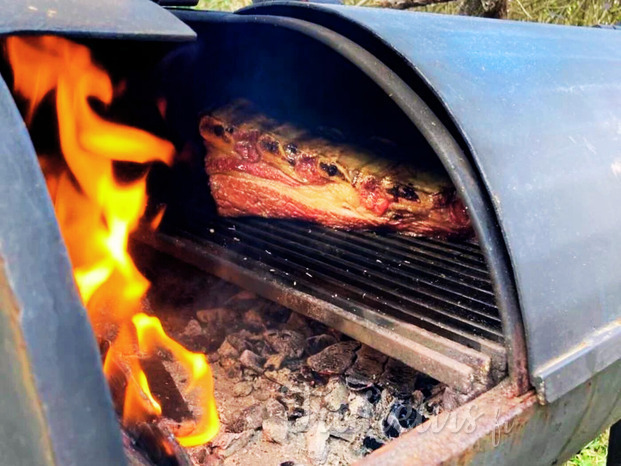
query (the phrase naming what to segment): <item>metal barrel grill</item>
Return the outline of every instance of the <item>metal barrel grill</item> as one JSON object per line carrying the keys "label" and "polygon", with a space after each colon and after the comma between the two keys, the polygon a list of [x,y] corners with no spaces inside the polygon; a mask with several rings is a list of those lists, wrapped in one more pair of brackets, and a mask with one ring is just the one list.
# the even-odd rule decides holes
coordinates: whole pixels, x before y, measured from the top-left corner
{"label": "metal barrel grill", "polygon": [[[153,173],[149,186],[153,198],[168,205],[159,231],[135,233],[140,242],[331,326],[443,382],[472,401],[413,430],[367,457],[365,463],[519,462],[536,460],[543,465],[568,457],[599,432],[621,418],[620,282],[617,267],[621,254],[617,205],[621,196],[619,146],[621,128],[621,35],[610,29],[564,27],[296,2],[269,2],[231,13],[162,8],[147,0],[114,0],[103,14],[88,1],[37,1],[28,7],[8,1],[0,28],[3,34],[61,34],[87,43],[105,64],[133,72],[141,85],[127,86],[130,102],[152,92],[166,99],[166,134],[186,157],[170,171]],[[21,357],[2,360],[8,396],[0,406],[0,422],[17,428],[0,434],[2,449],[15,455],[14,465],[32,457],[31,464],[123,464],[121,443],[95,344],[71,277],[70,267],[30,138],[4,80],[0,86],[3,172],[3,217],[15,220],[0,227],[3,313],[8,349]],[[376,133],[405,148],[419,166],[448,173],[468,209],[477,239],[460,241],[409,237],[392,232],[346,232],[295,221],[220,218],[216,214],[203,164],[205,152],[197,130],[198,115],[234,98],[247,98],[277,118],[310,127],[336,127],[354,138]],[[474,408],[479,414],[470,430],[429,429],[429,424],[450,416],[467,422]],[[23,438],[38,440],[24,448]]]}

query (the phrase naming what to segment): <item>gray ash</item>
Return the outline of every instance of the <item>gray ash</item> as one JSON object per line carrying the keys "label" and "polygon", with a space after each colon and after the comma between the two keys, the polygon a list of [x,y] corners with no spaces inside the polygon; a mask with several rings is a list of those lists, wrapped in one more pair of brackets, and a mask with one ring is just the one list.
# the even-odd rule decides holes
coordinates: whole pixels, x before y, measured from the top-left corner
{"label": "gray ash", "polygon": [[[214,465],[279,464],[284,465],[351,464],[442,410],[443,385],[382,354],[319,323],[212,277],[190,280],[191,291],[184,288],[178,279],[153,292],[150,307],[162,320],[167,331],[191,350],[207,353],[214,374],[215,394],[222,425],[220,433],[207,445],[188,449],[195,463]],[[161,295],[174,292],[177,287],[182,299]]]}

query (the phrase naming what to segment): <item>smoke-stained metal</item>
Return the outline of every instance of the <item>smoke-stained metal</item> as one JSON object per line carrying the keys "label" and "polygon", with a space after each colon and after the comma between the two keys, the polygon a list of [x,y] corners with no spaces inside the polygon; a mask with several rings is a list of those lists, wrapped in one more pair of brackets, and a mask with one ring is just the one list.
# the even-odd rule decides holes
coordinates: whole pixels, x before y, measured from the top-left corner
{"label": "smoke-stained metal", "polygon": [[570,27],[374,9],[284,4],[247,9],[244,13],[293,16],[327,26],[348,37],[354,37],[383,62],[410,68],[429,90],[430,107],[442,109],[458,130],[487,190],[508,249],[524,322],[530,377],[542,401],[552,402],[621,358],[621,282],[618,271],[621,255],[619,203],[621,199],[621,161],[618,150],[621,140],[621,37],[616,30]]}
{"label": "smoke-stained metal", "polygon": [[[0,406],[2,425],[0,429],[0,464],[50,464],[69,465],[98,464],[121,465],[125,464],[119,428],[103,373],[99,353],[87,315],[78,295],[67,253],[47,190],[28,132],[5,82],[0,79],[0,214],[0,225],[0,288],[2,348],[0,355],[0,384],[3,388]],[[14,462],[9,459],[23,451],[23,455]]]}
{"label": "smoke-stained metal", "polygon": [[29,33],[44,34],[56,34],[72,37],[181,41],[194,39],[195,35],[193,31],[169,12],[150,0],[107,0],[103,1],[83,0],[6,0],[0,2],[2,13],[0,17],[0,35]]}

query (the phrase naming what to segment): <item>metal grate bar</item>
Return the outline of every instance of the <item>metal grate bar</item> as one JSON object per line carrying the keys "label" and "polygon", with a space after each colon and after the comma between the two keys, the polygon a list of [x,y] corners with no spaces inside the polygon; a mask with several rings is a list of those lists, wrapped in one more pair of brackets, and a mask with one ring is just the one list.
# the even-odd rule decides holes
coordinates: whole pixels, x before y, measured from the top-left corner
{"label": "metal grate bar", "polygon": [[[501,322],[482,254],[474,242],[451,242],[434,239],[409,237],[393,233],[339,231],[299,222],[250,218],[218,218],[207,223],[199,221],[191,225],[175,225],[148,242],[155,247],[165,238],[167,252],[242,286],[255,289],[268,297],[325,322],[373,346],[377,336],[379,349],[412,364],[421,364],[421,351],[415,356],[404,353],[406,347],[420,345],[433,351],[423,357],[427,370],[457,386],[460,374],[465,375],[463,364],[472,369],[477,377],[487,378],[491,363],[496,369],[504,364],[505,352]],[[398,352],[391,354],[390,339],[403,342]],[[434,365],[443,357],[449,357],[437,369]]]}
{"label": "metal grate bar", "polygon": [[441,280],[430,280],[423,274],[415,274],[406,267],[400,267],[401,263],[396,263],[389,257],[376,258],[368,248],[352,253],[347,244],[339,240],[331,241],[329,254],[315,254],[325,248],[325,243],[316,239],[311,231],[305,235],[279,228],[275,230],[265,226],[261,229],[252,225],[244,225],[245,229],[250,228],[252,234],[268,242],[275,237],[286,242],[286,247],[306,255],[312,254],[324,263],[336,266],[339,270],[341,277],[343,269],[349,274],[362,278],[364,289],[371,291],[378,285],[386,285],[391,288],[390,293],[401,301],[408,301],[410,297],[418,297],[442,308],[453,306],[459,308],[458,314],[472,314],[478,322],[485,323],[489,322],[500,323],[492,297],[487,296],[482,299],[473,299],[470,291],[474,294],[478,290],[471,290],[460,284],[449,286]]}

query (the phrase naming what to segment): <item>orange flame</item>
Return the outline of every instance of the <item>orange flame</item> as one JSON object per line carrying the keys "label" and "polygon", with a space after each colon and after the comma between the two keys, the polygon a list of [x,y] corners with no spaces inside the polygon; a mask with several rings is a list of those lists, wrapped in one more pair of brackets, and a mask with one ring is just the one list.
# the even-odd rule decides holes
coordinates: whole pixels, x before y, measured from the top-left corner
{"label": "orange flame", "polygon": [[[6,49],[14,73],[15,91],[28,100],[26,122],[30,123],[37,108],[46,95],[55,90],[60,144],[67,168],[59,174],[46,177],[62,233],[72,260],[76,282],[96,333],[101,337],[115,336],[104,362],[104,371],[109,380],[122,376],[126,381],[122,420],[129,425],[161,415],[161,404],[151,392],[148,380],[140,365],[140,356],[155,355],[160,347],[171,352],[187,373],[190,381],[186,391],[200,401],[201,412],[192,433],[178,438],[184,447],[204,444],[218,432],[219,424],[215,403],[211,370],[204,355],[190,352],[166,335],[158,319],[141,313],[141,300],[149,286],[148,280],[139,272],[127,251],[129,234],[137,227],[146,207],[146,174],[131,183],[121,185],[116,182],[113,171],[113,161],[147,164],[158,161],[170,164],[175,153],[172,144],[145,131],[105,120],[92,109],[88,99],[95,99],[106,105],[111,104],[114,97],[113,85],[107,73],[93,62],[88,48],[58,37],[45,36],[31,38],[11,37],[6,40]],[[161,218],[161,212],[151,225],[155,227]]]}

